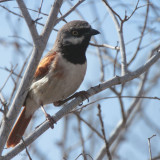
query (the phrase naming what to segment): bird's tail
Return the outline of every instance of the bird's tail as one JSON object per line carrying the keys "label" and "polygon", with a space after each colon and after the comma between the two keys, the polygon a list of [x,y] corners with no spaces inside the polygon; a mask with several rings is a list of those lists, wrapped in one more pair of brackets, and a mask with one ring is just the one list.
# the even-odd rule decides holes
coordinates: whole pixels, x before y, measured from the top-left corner
{"label": "bird's tail", "polygon": [[29,123],[32,117],[32,115],[31,115],[27,117],[26,118],[25,111],[26,113],[26,108],[25,106],[21,113],[17,121],[16,122],[16,123],[13,128],[8,138],[7,143],[7,148],[12,147],[13,147],[19,143]]}

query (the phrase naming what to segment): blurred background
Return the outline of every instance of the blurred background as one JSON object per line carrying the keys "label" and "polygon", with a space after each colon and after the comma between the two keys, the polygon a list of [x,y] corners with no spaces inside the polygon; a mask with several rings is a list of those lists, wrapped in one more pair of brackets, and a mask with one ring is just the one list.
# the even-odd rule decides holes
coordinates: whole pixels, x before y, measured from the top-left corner
{"label": "blurred background", "polygon": [[[149,70],[139,77],[122,85],[115,86],[89,98],[89,102],[85,101],[81,106],[77,106],[76,110],[59,120],[54,128],[47,131],[28,147],[29,153],[33,160],[93,160],[108,159],[106,152],[100,159],[99,155],[102,155],[102,148],[105,147],[105,139],[111,144],[109,149],[113,160],[149,160],[152,154],[152,159],[160,159],[160,98],[160,72],[159,68],[160,64],[158,60]],[[118,32],[115,23],[109,13],[106,5],[103,0],[86,0],[73,11],[56,25],[51,34],[43,56],[51,49],[55,41],[57,31],[67,22],[74,20],[87,20],[93,27],[102,33],[91,40],[96,46],[90,45],[87,51],[87,59],[88,63],[86,76],[79,90],[86,90],[92,87],[110,79],[116,75],[121,76],[121,53],[118,46],[120,46]],[[4,102],[6,102],[5,106],[9,109],[22,77],[32,51],[32,39],[27,26],[23,18],[15,0],[11,1],[0,3],[0,82],[0,108],[4,109]],[[123,32],[127,63],[129,72],[134,71],[141,66],[148,60],[152,53],[157,51],[160,45],[160,2],[156,0],[140,0],[137,6],[137,0],[109,0],[108,2],[113,11],[118,14],[117,19],[119,24],[123,24],[122,28]],[[37,20],[36,26],[40,35],[54,0],[50,1],[24,0],[33,20]],[[25,134],[27,135],[34,131],[35,127],[41,124],[46,119],[40,108],[35,114]],[[80,1],[75,0],[64,0],[58,17],[60,17],[69,11],[75,5]],[[55,107],[51,104],[46,107],[47,112],[53,115],[62,107]],[[23,151],[16,156],[13,160],[25,160],[29,159],[25,151]],[[105,130],[105,138],[103,137],[102,128]],[[4,149],[4,154],[8,152],[10,149]],[[0,120],[4,114],[0,111]],[[112,46],[112,48],[106,47],[106,44]],[[104,127],[102,127],[101,116],[103,121]],[[125,21],[125,17],[128,18],[131,14],[131,17]],[[148,146],[150,136],[150,141],[151,147]],[[112,133],[116,133],[114,139]],[[152,153],[148,152],[150,148]],[[98,109],[99,105],[101,112]]]}

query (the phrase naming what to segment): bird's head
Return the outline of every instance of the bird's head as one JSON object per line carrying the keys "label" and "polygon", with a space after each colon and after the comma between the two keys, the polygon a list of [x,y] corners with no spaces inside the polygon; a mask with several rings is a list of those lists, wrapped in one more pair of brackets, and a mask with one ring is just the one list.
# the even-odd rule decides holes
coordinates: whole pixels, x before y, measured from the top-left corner
{"label": "bird's head", "polygon": [[71,56],[74,58],[78,58],[81,56],[83,56],[84,58],[87,47],[88,47],[91,36],[99,34],[100,32],[92,28],[90,24],[89,23],[85,21],[75,20],[76,21],[72,21],[66,24],[59,30],[56,41],[56,47],[64,56],[65,57]]}
{"label": "bird's head", "polygon": [[79,46],[83,45],[87,45],[88,46],[91,36],[98,34],[99,34],[99,31],[96,30],[91,28],[90,24],[88,22],[84,21],[72,21],[68,23],[62,27],[58,34],[58,38],[62,39],[61,40],[61,42],[64,47],[66,46],[75,45],[73,46],[77,45]]}

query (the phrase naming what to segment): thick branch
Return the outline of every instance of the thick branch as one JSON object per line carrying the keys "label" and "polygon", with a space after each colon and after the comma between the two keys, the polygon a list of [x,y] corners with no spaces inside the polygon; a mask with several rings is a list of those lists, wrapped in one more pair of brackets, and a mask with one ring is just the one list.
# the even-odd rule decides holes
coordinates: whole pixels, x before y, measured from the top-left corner
{"label": "thick branch", "polygon": [[[29,63],[23,78],[21,82],[20,86],[14,99],[10,109],[5,119],[2,120],[2,123],[0,133],[0,156],[2,152],[9,134],[14,123],[24,102],[26,96],[28,92],[28,89],[31,83],[36,69],[42,54],[44,50],[50,34],[52,30],[55,21],[56,21],[59,9],[61,7],[62,3],[63,0],[56,0],[49,15],[48,20],[42,35],[44,35],[42,37],[38,36],[38,40],[37,37],[35,40],[36,42],[34,47],[32,53],[31,59]],[[27,25],[29,23],[30,23],[31,18],[29,18],[28,11],[27,12],[26,11],[26,10],[22,12],[24,18],[26,16]],[[24,10],[24,3],[21,1],[23,0],[17,0],[20,5],[21,10]],[[29,27],[31,32],[34,32],[35,27],[32,31],[32,27],[34,27],[29,25],[27,26]],[[30,33],[34,35],[32,36],[37,35],[34,33]]]}
{"label": "thick branch", "polygon": [[[160,57],[160,50],[159,52],[150,58],[147,63],[136,70],[137,71],[132,72],[120,77],[115,77],[94,87],[91,87],[87,92],[89,96],[89,97],[98,93],[102,91],[115,85],[122,84],[127,82],[138,77],[149,69]],[[83,99],[80,97],[78,97],[60,110],[60,111],[57,112],[55,116],[53,116],[54,120],[56,121],[60,120],[63,116],[69,113],[78,105],[84,101],[87,98]],[[50,125],[48,121],[47,121],[43,123],[43,125],[38,128],[26,138],[25,137],[25,142],[26,146],[27,146],[33,142],[35,140],[49,128],[50,128]],[[12,158],[24,149],[24,147],[23,143],[20,143],[3,157],[4,158],[0,158],[0,160],[8,160]]]}

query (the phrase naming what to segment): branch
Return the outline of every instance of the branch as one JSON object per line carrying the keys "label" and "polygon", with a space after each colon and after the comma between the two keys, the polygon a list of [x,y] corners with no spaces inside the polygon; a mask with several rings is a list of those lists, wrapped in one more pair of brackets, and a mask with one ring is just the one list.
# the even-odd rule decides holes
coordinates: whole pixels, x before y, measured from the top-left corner
{"label": "branch", "polygon": [[46,44],[49,38],[49,34],[50,35],[53,28],[56,24],[57,18],[57,16],[59,12],[59,10],[63,2],[63,0],[55,0],[54,4],[51,9],[50,13],[45,26],[42,32],[40,37],[42,38],[43,42],[44,43]]}
{"label": "branch", "polygon": [[151,143],[150,142],[152,138],[156,136],[157,135],[152,135],[152,136],[148,138],[149,151],[150,155],[150,160],[152,160],[152,154],[151,147]]}
{"label": "branch", "polygon": [[25,99],[28,92],[28,89],[32,81],[35,71],[40,60],[42,54],[44,50],[50,34],[55,23],[54,22],[56,21],[59,9],[61,7],[62,3],[63,0],[56,0],[52,8],[48,18],[47,23],[43,31],[42,36],[38,36],[37,31],[35,31],[35,25],[31,24],[30,25],[31,20],[30,16],[22,0],[17,0],[17,2],[19,5],[19,6],[21,9],[23,16],[25,19],[32,35],[37,37],[35,38],[32,37],[34,41],[35,45],[33,49],[31,58],[25,73],[18,90],[16,94],[10,109],[5,120],[3,118],[2,121],[0,131],[0,143],[1,141],[0,150],[0,156],[2,152],[9,134],[14,123],[18,115],[22,105],[23,105]]}
{"label": "branch", "polygon": [[129,62],[128,65],[130,65],[133,61],[137,55],[138,52],[140,48],[144,35],[145,30],[147,25],[148,16],[149,10],[149,0],[146,1],[148,1],[147,6],[145,18],[143,28],[141,34],[140,39],[138,43],[137,48],[135,52],[133,57],[132,58]]}
{"label": "branch", "polygon": [[102,132],[104,141],[105,143],[105,149],[109,160],[112,160],[112,158],[109,148],[109,144],[106,138],[106,136],[104,128],[104,124],[101,113],[101,107],[99,103],[98,105],[98,116],[100,121],[101,127]]}
{"label": "branch", "polygon": [[110,49],[119,51],[121,49],[117,46],[113,46],[106,44],[99,44],[89,43],[90,45],[98,47],[105,47]]}
{"label": "branch", "polygon": [[[123,130],[125,126],[124,125],[123,120],[120,120],[116,128],[115,129],[111,134],[109,140],[109,145],[110,145],[114,142],[117,137]],[[126,119],[128,119],[132,114],[135,108],[137,108],[137,103],[138,103],[140,99],[135,99],[130,106],[128,110],[126,115]],[[148,73],[149,72],[146,72],[142,81],[141,82],[140,87],[139,87],[137,95],[139,96],[142,95],[143,90],[144,86],[144,84],[146,80]],[[99,160],[103,159],[104,156],[106,152],[105,151],[105,144],[101,149],[97,156],[95,160]],[[128,124],[129,123],[125,124],[128,125]]]}
{"label": "branch", "polygon": [[33,41],[35,45],[38,45],[38,40],[39,36],[35,25],[34,22],[31,17],[29,13],[23,0],[17,0],[17,2],[24,18],[27,24],[29,30],[31,34]]}
{"label": "branch", "polygon": [[[122,24],[123,26],[122,20],[118,14],[111,8],[106,0],[102,0],[107,8],[109,13],[113,20],[113,22],[114,22],[118,33],[120,46],[121,58],[121,74],[122,76],[126,74],[127,74],[127,69],[126,56],[125,47],[123,33],[123,29]],[[119,23],[116,16],[118,16],[118,17],[121,21],[121,26]]]}
{"label": "branch", "polygon": [[[102,91],[115,85],[117,85],[125,83],[134,79],[138,77],[149,69],[153,64],[157,62],[157,61],[160,57],[160,50],[159,52],[151,57],[147,62],[147,63],[142,66],[133,72],[127,73],[126,75],[119,77],[117,76],[109,80],[98,85],[94,87],[91,87],[88,91],[87,89],[88,97],[90,97]],[[56,122],[62,118],[64,116],[69,113],[77,106],[87,99],[83,97],[83,100],[81,97],[77,97],[77,98],[70,102],[53,116],[52,117]],[[48,129],[50,128],[50,123],[47,121],[45,121],[40,127],[36,128],[34,132],[30,134],[26,139],[25,137],[25,141],[26,147],[34,141]],[[24,149],[24,147],[23,143],[19,143],[19,144],[6,154],[2,157],[1,156],[0,160],[8,160],[12,158]],[[152,54],[154,50],[150,53],[151,54]],[[130,111],[130,109],[128,112],[129,115]],[[109,142],[110,144],[110,141]]]}
{"label": "branch", "polygon": [[56,23],[59,23],[62,19],[63,21],[65,17],[66,17],[77,8],[80,4],[84,2],[86,0],[80,0],[77,2],[78,3],[74,5],[69,11],[59,18],[57,19]]}
{"label": "branch", "polygon": [[102,139],[103,139],[103,136],[90,124],[85,120],[76,112],[73,113],[77,116],[78,120],[79,119],[83,122],[95,133]]}

